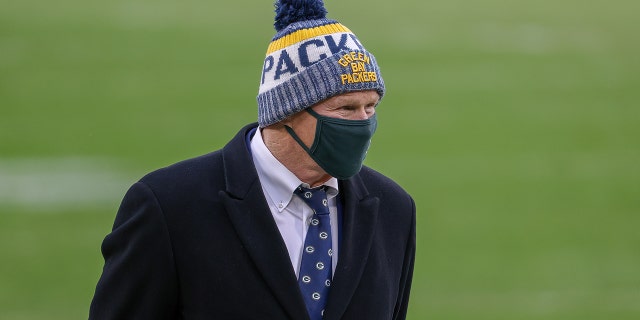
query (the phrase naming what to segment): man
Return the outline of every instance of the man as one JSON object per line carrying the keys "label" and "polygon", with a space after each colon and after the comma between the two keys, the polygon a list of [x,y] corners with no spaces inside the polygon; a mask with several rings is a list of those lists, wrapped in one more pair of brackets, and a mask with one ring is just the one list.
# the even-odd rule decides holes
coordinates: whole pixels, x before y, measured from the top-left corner
{"label": "man", "polygon": [[124,198],[112,229],[101,247],[106,262],[90,310],[90,319],[401,319],[406,317],[415,254],[415,206],[411,197],[394,182],[362,164],[376,125],[376,107],[385,89],[376,60],[362,45],[351,31],[338,22],[326,18],[322,1],[282,1],[276,4],[276,34],[267,51],[258,98],[259,121],[242,129],[223,149],[151,173],[132,186]]}

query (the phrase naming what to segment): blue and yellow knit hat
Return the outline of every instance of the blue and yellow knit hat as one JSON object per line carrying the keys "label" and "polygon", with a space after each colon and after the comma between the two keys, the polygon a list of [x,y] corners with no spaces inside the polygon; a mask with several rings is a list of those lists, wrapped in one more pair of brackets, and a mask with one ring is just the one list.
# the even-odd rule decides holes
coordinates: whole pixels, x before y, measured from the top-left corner
{"label": "blue and yellow knit hat", "polygon": [[325,99],[347,92],[367,90],[376,90],[382,98],[386,89],[374,56],[366,50],[358,39],[348,28],[334,20],[327,19],[323,0],[277,0],[276,5],[275,28],[277,32],[269,45],[264,62],[258,96],[258,121],[261,128],[278,122]]}

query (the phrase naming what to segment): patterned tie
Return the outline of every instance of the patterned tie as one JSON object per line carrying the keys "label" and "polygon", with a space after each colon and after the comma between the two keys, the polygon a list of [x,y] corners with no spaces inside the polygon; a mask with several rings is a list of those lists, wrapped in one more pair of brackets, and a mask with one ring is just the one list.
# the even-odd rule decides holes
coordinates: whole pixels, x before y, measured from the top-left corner
{"label": "patterned tie", "polygon": [[331,282],[332,276],[332,242],[329,209],[324,186],[320,188],[308,189],[301,186],[297,188],[294,193],[300,197],[308,205],[312,208],[314,213],[311,219],[305,240],[298,282],[310,316],[311,320],[318,320],[322,319]]}

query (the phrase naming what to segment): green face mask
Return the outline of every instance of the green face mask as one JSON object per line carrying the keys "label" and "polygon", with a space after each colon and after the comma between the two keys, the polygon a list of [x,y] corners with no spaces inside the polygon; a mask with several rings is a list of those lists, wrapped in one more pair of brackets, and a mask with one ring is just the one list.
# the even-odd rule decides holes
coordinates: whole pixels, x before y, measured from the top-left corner
{"label": "green face mask", "polygon": [[310,108],[305,109],[317,119],[316,130],[313,143],[310,148],[306,146],[293,130],[290,126],[285,126],[286,130],[322,169],[332,176],[339,179],[347,179],[357,174],[360,170],[370,144],[371,139],[377,127],[377,122],[375,114],[370,118],[366,120],[349,120],[333,118],[320,115]]}

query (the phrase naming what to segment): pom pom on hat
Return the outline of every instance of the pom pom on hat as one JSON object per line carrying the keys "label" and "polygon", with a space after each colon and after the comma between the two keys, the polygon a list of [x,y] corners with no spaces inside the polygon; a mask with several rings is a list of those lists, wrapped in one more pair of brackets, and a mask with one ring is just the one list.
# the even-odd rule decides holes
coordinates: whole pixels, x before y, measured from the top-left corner
{"label": "pom pom on hat", "polygon": [[375,57],[367,51],[352,31],[337,21],[326,18],[327,11],[322,0],[277,0],[275,4],[275,21],[274,26],[277,32],[268,47],[261,74],[261,79],[257,98],[258,106],[258,124],[262,128],[278,122],[325,99],[348,92],[370,90],[376,90],[382,98],[386,89]]}
{"label": "pom pom on hat", "polygon": [[311,0],[307,1],[303,0],[280,0],[275,3],[276,10],[275,22],[274,25],[277,32],[285,28],[292,23],[301,21],[322,19],[326,17],[327,12],[325,8],[322,0]]}

